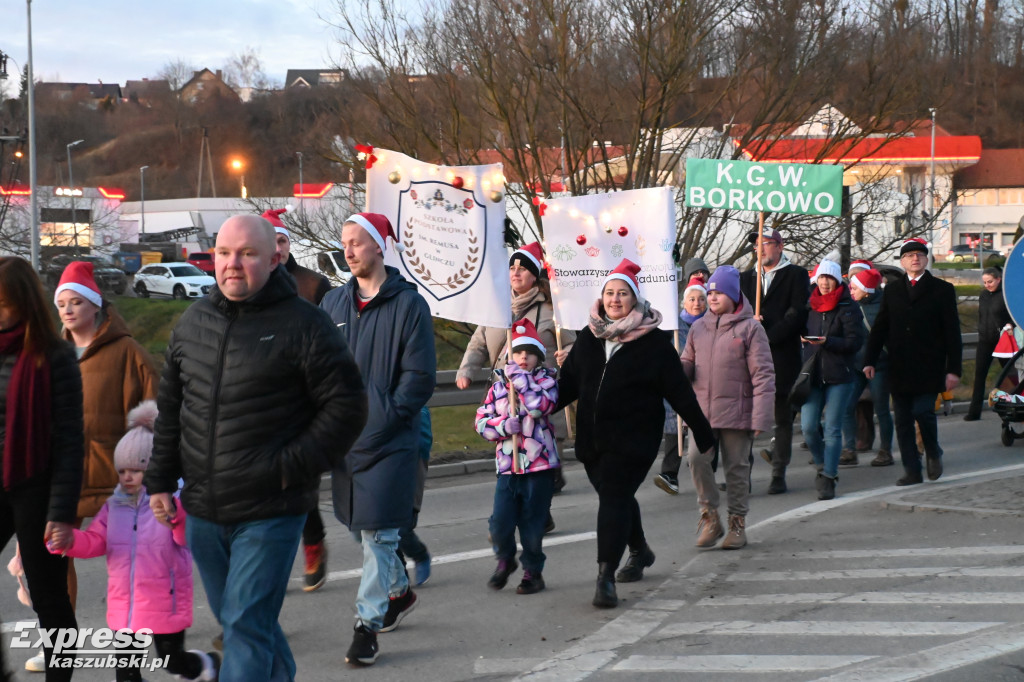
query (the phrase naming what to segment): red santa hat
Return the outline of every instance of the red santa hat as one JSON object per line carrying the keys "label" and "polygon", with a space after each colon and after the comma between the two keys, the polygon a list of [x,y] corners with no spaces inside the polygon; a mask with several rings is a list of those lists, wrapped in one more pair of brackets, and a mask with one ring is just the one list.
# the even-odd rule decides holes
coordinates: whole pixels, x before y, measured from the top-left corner
{"label": "red santa hat", "polygon": [[925,252],[926,256],[929,252],[929,246],[927,241],[922,238],[911,238],[904,241],[901,246],[899,254],[901,257],[907,253],[915,251]]}
{"label": "red santa hat", "polygon": [[93,274],[93,263],[85,261],[72,261],[64,270],[54,294],[54,303],[57,304],[57,298],[62,291],[71,290],[81,295],[87,300],[97,306],[102,307],[103,300],[101,292],[95,281]]}
{"label": "red santa hat", "polygon": [[857,272],[850,277],[850,284],[868,293],[875,293],[877,289],[881,287],[882,275],[878,270],[871,268],[866,270],[861,270]]}
{"label": "red santa hat", "polygon": [[1020,350],[1013,332],[1013,327],[1010,325],[1005,325],[993,352],[992,356],[996,358],[1011,358]]}
{"label": "red santa hat", "polygon": [[639,299],[639,285],[637,275],[641,271],[641,266],[629,260],[624,258],[611,272],[607,277],[602,284],[602,291],[607,284],[612,280],[620,280],[626,282],[632,290],[635,296]]}
{"label": "red santa hat", "polygon": [[344,222],[357,224],[367,232],[380,248],[383,253],[386,249],[387,240],[390,236],[396,251],[400,252],[405,249],[398,241],[392,225],[385,215],[377,213],[364,212],[352,215]]}
{"label": "red santa hat", "polygon": [[544,268],[544,256],[539,242],[533,242],[533,243],[525,245],[514,251],[509,260],[510,266],[518,261],[521,266],[525,268],[538,278],[540,277],[540,273]]}
{"label": "red santa hat", "polygon": [[262,217],[270,222],[274,228],[276,233],[284,235],[290,239],[290,234],[286,226],[281,219],[282,214],[293,210],[293,206],[287,204],[284,208],[268,210],[263,213]]}
{"label": "red santa hat", "polygon": [[685,299],[691,289],[699,290],[701,294],[706,296],[707,292],[706,286],[703,280],[698,277],[692,277],[689,281],[683,293],[683,298]]}
{"label": "red santa hat", "polygon": [[848,274],[851,276],[859,270],[868,270],[873,268],[873,264],[870,260],[864,259],[858,259],[852,261],[849,267]]}
{"label": "red santa hat", "polygon": [[545,359],[546,350],[533,323],[528,319],[524,318],[514,323],[512,330],[512,348],[513,352],[526,349],[539,353],[541,359]]}

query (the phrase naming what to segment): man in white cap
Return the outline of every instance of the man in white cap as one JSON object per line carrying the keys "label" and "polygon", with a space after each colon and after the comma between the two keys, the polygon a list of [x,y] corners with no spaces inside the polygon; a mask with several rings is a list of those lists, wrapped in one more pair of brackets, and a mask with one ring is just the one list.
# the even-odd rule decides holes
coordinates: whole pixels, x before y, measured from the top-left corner
{"label": "man in white cap", "polygon": [[905,240],[900,250],[900,263],[906,274],[884,289],[880,308],[866,346],[863,372],[869,381],[875,376],[875,366],[884,345],[889,355],[889,382],[892,399],[895,430],[905,474],[896,483],[902,486],[923,482],[921,456],[916,443],[915,421],[920,428],[926,459],[926,469],[929,480],[937,480],[943,472],[942,459],[943,451],[938,442],[937,421],[934,407],[938,392],[950,391],[958,384],[961,373],[962,345],[955,290],[951,284],[932,276],[928,271],[929,247],[923,238]]}
{"label": "man in white cap", "polygon": [[357,612],[354,636],[345,661],[357,665],[373,665],[379,653],[377,633],[393,631],[417,603],[397,552],[402,528],[412,527],[419,460],[420,412],[434,391],[436,363],[432,318],[426,301],[396,268],[383,264],[387,241],[396,239],[388,217],[373,212],[351,215],[342,228],[341,240],[352,277],[345,285],[328,293],[321,304],[348,340],[361,371],[370,398],[368,424],[348,455],[335,468],[333,474],[333,498],[336,517],[358,537],[363,547],[363,570],[356,601]]}

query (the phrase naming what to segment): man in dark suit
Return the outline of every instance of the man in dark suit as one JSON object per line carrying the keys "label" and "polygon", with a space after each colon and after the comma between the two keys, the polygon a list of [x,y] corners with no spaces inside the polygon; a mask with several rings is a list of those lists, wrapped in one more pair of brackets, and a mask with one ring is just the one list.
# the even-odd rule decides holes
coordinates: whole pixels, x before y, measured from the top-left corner
{"label": "man in dark suit", "polygon": [[884,345],[888,351],[890,382],[896,435],[905,472],[896,484],[902,486],[922,483],[922,462],[916,445],[915,422],[920,427],[926,458],[928,480],[938,480],[943,470],[941,459],[943,452],[938,442],[935,402],[938,393],[952,390],[959,382],[961,373],[962,345],[955,290],[951,284],[933,277],[928,271],[928,246],[926,240],[907,239],[900,248],[900,259],[905,275],[884,289],[881,306],[867,343],[863,371],[868,380],[873,377],[875,364]]}
{"label": "man in dark suit", "polygon": [[[809,278],[805,269],[790,262],[783,252],[783,239],[778,231],[766,228],[763,235],[761,259],[763,271],[762,280],[760,319],[768,336],[776,375],[774,413],[774,445],[771,451],[763,450],[762,455],[772,465],[772,477],[768,490],[769,494],[786,493],[785,472],[791,460],[794,413],[789,400],[789,393],[802,365],[800,336],[804,331],[807,319],[809,295]],[[742,293],[756,306],[757,269],[751,269],[741,274],[740,282]],[[748,235],[752,242],[756,242],[757,233]]]}

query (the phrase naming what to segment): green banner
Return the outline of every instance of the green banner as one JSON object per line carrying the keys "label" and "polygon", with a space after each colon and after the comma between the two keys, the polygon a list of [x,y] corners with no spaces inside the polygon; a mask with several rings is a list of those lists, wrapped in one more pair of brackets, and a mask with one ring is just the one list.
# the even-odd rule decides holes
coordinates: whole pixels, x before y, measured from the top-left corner
{"label": "green banner", "polygon": [[693,208],[706,208],[727,210],[839,216],[841,212],[843,167],[836,165],[761,163],[732,160],[689,158],[686,163],[686,205]]}

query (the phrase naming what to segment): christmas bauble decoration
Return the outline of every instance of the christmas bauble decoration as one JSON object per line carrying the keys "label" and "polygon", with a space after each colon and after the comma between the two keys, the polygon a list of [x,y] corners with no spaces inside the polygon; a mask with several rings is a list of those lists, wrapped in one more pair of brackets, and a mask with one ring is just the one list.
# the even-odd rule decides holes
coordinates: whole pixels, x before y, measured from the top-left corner
{"label": "christmas bauble decoration", "polygon": [[582,246],[586,244],[587,240],[586,236],[581,234],[582,235],[577,236],[576,241],[578,245]]}
{"label": "christmas bauble decoration", "polygon": [[400,182],[401,178],[401,174],[397,171],[394,171],[388,174],[388,181],[392,184],[396,184]]}
{"label": "christmas bauble decoration", "polygon": [[611,234],[612,230],[613,229],[611,225],[604,225],[603,228],[606,233]]}
{"label": "christmas bauble decoration", "polygon": [[503,199],[503,192],[495,190],[490,193],[490,200],[495,203],[500,203]]}
{"label": "christmas bauble decoration", "polygon": [[628,228],[625,226],[620,226],[617,231],[619,236],[623,237],[627,236],[628,232]]}
{"label": "christmas bauble decoration", "polygon": [[452,186],[457,189],[463,188],[464,184],[464,179],[460,176],[455,176],[452,181]]}

